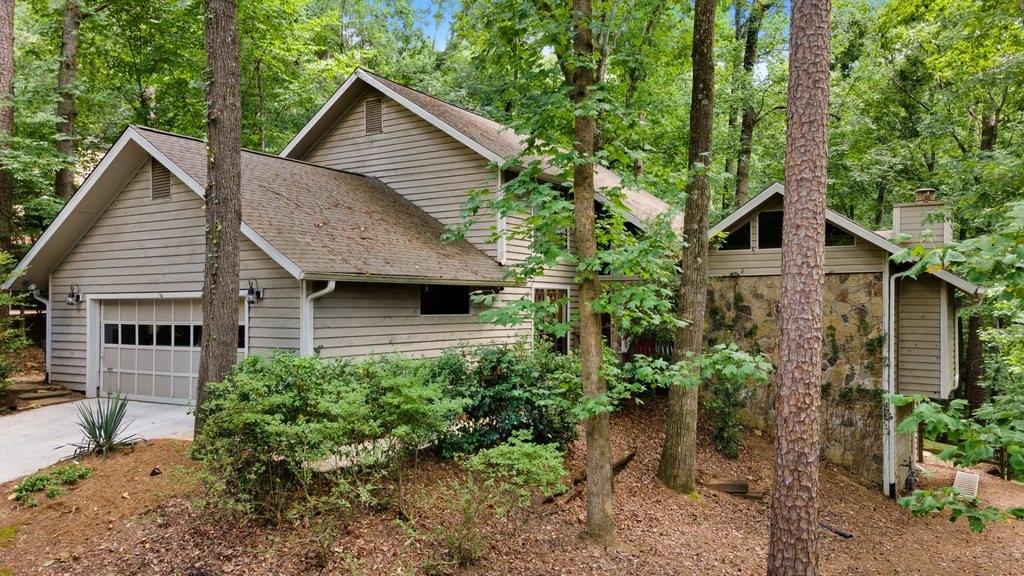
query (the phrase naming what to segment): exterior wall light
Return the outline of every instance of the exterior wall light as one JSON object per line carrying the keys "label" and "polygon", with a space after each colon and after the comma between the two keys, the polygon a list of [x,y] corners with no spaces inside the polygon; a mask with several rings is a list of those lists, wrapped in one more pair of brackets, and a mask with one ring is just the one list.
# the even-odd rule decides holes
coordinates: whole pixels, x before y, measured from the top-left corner
{"label": "exterior wall light", "polygon": [[75,306],[82,301],[82,296],[80,287],[76,284],[72,284],[69,288],[69,290],[65,298],[66,304],[70,306]]}
{"label": "exterior wall light", "polygon": [[255,279],[250,279],[248,282],[248,287],[245,294],[246,302],[250,305],[258,303],[263,297],[263,290],[260,289],[258,283]]}

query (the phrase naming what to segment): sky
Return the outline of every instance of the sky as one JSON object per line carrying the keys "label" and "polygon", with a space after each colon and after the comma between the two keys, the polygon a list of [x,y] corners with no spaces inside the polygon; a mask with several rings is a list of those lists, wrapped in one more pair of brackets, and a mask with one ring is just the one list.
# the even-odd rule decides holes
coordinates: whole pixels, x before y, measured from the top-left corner
{"label": "sky", "polygon": [[457,7],[457,0],[441,0],[442,9],[444,13],[444,17],[439,24],[434,19],[439,4],[438,0],[414,0],[413,3],[416,8],[421,14],[421,26],[427,35],[434,40],[435,44],[438,48],[443,48],[445,45],[449,36],[451,14],[454,13]]}

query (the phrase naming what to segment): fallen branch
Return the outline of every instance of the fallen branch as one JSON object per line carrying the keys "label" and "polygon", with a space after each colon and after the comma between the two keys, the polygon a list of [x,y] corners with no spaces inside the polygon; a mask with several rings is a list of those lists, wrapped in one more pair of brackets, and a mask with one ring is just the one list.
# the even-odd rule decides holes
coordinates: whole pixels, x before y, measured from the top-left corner
{"label": "fallen branch", "polygon": [[833,533],[845,539],[849,539],[853,537],[852,533],[836,528],[828,524],[823,522],[819,522],[820,528],[824,529]]}
{"label": "fallen branch", "polygon": [[[545,504],[553,502],[568,491],[568,496],[559,505],[564,506],[581,495],[585,487],[584,483],[587,477],[585,472],[573,478],[569,485],[571,489],[567,488],[544,499]],[[630,452],[612,464],[612,477],[617,475],[636,457],[636,449]]]}

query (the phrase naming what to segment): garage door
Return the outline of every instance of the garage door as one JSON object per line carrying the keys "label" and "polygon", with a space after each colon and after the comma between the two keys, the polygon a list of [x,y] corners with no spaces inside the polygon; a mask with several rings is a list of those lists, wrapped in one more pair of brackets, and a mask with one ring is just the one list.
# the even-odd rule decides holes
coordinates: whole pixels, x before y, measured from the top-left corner
{"label": "garage door", "polygon": [[[102,395],[119,392],[132,399],[186,404],[193,402],[200,359],[200,343],[202,332],[202,313],[200,301],[191,299],[161,299],[157,300],[108,300],[101,303],[102,339],[100,358],[100,390]],[[240,302],[238,336],[239,358],[244,356],[247,338],[244,302]]]}

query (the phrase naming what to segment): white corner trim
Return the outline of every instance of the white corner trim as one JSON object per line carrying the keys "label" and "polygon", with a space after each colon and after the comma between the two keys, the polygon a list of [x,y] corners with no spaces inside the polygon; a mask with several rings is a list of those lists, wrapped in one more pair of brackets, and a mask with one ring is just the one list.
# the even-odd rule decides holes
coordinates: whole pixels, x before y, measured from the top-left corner
{"label": "white corner trim", "polygon": [[945,286],[940,284],[940,388],[939,393],[941,399],[948,399],[950,393],[952,389],[951,382],[951,376],[949,366],[949,349],[950,345],[949,340],[949,289]]}
{"label": "white corner trim", "polygon": [[289,142],[279,155],[283,157],[289,157],[291,153],[305,138],[314,128],[330,111],[341,97],[359,77],[358,70],[355,73],[351,74],[343,84],[327,101],[293,138]]}
{"label": "white corner trim", "polygon": [[732,213],[709,230],[709,238],[717,234],[726,230],[739,221],[744,218],[777,193],[780,194],[784,191],[782,184],[776,182]]}

